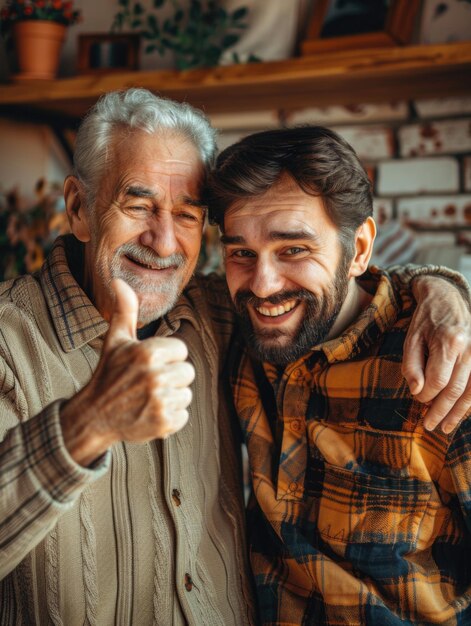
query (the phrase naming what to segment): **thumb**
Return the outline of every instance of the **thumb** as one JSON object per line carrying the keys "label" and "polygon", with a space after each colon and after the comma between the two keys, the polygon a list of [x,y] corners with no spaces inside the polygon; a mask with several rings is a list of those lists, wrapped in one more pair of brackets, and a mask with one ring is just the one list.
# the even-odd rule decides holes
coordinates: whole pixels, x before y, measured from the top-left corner
{"label": "thumb", "polygon": [[111,286],[115,296],[110,323],[110,327],[107,334],[105,346],[108,349],[123,341],[136,340],[136,330],[138,318],[139,305],[137,296],[133,290],[126,282],[121,279],[112,279]]}

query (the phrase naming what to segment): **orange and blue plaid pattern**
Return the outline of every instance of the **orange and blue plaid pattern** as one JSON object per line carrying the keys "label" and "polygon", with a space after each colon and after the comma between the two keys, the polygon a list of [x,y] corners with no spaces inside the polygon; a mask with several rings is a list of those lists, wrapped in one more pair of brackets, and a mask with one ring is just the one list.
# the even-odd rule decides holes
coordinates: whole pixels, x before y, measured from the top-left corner
{"label": "orange and blue plaid pattern", "polygon": [[452,436],[422,428],[426,407],[413,399],[401,374],[402,347],[415,305],[406,293],[395,293],[387,276],[377,270],[362,279],[362,286],[375,295],[359,319],[340,337],[313,348],[306,356],[281,371],[272,365],[254,363],[239,344],[232,348],[230,371],[236,406],[247,444],[253,488],[248,516],[252,563],[263,625],[328,625],[471,624],[471,420],[465,420]]}

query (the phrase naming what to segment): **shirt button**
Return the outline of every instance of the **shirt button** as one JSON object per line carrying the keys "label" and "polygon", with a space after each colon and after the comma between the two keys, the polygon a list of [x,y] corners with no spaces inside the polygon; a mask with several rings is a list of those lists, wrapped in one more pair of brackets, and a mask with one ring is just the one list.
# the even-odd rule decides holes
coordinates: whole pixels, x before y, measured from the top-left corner
{"label": "shirt button", "polygon": [[178,489],[173,489],[172,494],[172,498],[174,503],[178,508],[181,504],[181,495]]}
{"label": "shirt button", "polygon": [[190,574],[186,573],[185,576],[185,588],[188,592],[192,591],[193,586],[193,582],[191,577]]}
{"label": "shirt button", "polygon": [[296,419],[291,422],[291,427],[292,431],[297,432],[299,432],[301,429],[301,421],[298,419]]}

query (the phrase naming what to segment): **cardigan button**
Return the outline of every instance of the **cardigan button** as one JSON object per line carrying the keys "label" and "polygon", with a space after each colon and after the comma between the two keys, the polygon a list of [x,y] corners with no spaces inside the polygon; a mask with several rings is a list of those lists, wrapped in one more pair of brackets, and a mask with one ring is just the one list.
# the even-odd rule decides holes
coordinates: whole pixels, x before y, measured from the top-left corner
{"label": "cardigan button", "polygon": [[192,578],[190,574],[186,573],[185,576],[185,589],[189,592],[191,592],[193,587],[193,583]]}
{"label": "cardigan button", "polygon": [[181,504],[181,495],[179,490],[177,489],[173,489],[172,494],[172,498],[175,505],[175,506],[179,507]]}

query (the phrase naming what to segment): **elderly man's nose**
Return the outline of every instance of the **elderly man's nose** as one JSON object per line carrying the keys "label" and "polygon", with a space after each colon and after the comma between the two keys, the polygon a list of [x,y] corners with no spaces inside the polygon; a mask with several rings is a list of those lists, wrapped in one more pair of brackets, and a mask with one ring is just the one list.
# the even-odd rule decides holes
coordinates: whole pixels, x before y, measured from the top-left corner
{"label": "elderly man's nose", "polygon": [[153,249],[160,257],[166,257],[177,252],[178,245],[173,220],[166,218],[154,220],[150,226],[141,234],[140,239],[141,244]]}

